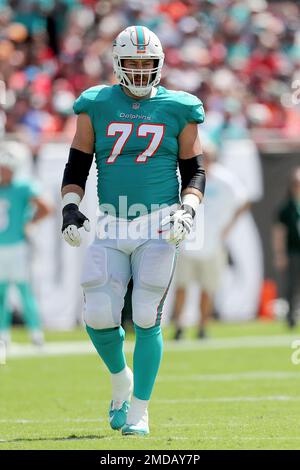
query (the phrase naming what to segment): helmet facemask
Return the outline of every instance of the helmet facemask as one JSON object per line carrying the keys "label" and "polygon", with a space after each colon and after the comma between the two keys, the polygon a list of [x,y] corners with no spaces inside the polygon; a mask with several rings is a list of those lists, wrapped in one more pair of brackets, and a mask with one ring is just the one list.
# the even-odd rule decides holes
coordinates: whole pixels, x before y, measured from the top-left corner
{"label": "helmet facemask", "polygon": [[137,96],[144,96],[150,93],[152,88],[153,87],[157,86],[160,81],[162,64],[163,60],[156,57],[147,57],[143,59],[146,60],[153,59],[155,67],[151,68],[146,68],[138,69],[134,68],[124,67],[124,60],[128,59],[132,60],[140,58],[114,56],[114,67],[117,78],[120,84],[128,88],[131,93]]}

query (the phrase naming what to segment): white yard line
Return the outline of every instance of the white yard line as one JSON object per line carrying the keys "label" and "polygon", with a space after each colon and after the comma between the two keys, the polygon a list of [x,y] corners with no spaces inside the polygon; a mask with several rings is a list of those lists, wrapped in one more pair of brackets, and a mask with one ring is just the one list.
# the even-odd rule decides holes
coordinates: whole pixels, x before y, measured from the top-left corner
{"label": "white yard line", "polygon": [[292,342],[296,339],[300,339],[300,337],[295,335],[276,335],[272,336],[246,336],[222,338],[215,339],[201,340],[166,341],[166,350],[174,351],[179,350],[177,351],[202,350],[235,349],[260,348],[287,347],[291,347]]}
{"label": "white yard line", "polygon": [[[199,350],[241,349],[266,348],[282,347],[291,349],[292,341],[300,337],[288,335],[277,335],[275,336],[250,336],[234,338],[211,339],[206,341],[188,340],[183,340],[178,342],[172,341],[165,341],[164,348],[166,352],[179,352]],[[77,355],[96,354],[94,347],[89,341],[61,341],[57,342],[48,342],[41,349],[28,344],[22,344],[12,343],[7,352],[8,359],[16,359],[29,357],[50,356]],[[125,342],[125,351],[132,352],[134,347],[134,342]]]}
{"label": "white yard line", "polygon": [[[300,379],[300,367],[299,370],[294,372],[276,371],[260,371],[248,372],[228,373],[212,374],[182,375],[185,381],[208,382],[227,382],[245,380],[279,380]],[[162,382],[178,382],[178,375],[162,375],[157,377],[157,381]]]}
{"label": "white yard line", "polygon": [[276,396],[242,396],[236,397],[232,396],[224,397],[205,398],[183,399],[167,399],[163,400],[161,399],[156,400],[156,403],[172,405],[182,403],[182,404],[201,403],[225,403],[248,402],[275,401],[282,401],[280,402],[289,401],[300,401],[300,396],[290,396],[282,395]]}

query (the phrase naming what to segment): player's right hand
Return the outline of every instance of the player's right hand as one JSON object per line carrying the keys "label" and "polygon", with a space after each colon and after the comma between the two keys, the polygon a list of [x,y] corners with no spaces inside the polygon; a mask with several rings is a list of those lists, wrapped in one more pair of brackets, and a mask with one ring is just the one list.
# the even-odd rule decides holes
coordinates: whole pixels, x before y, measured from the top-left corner
{"label": "player's right hand", "polygon": [[79,247],[81,243],[81,239],[80,234],[78,229],[82,227],[89,232],[90,230],[90,223],[88,218],[83,214],[79,210],[76,204],[71,203],[66,205],[63,209],[62,213],[63,217],[63,221],[62,230],[63,236],[66,242],[75,247]]}

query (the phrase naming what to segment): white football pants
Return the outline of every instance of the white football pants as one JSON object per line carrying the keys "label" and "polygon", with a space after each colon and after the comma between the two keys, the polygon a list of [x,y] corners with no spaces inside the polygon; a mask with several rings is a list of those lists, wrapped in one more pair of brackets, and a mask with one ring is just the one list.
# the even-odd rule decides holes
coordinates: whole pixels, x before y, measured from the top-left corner
{"label": "white football pants", "polygon": [[97,227],[95,240],[88,248],[84,259],[81,283],[84,291],[85,302],[84,311],[84,319],[87,325],[94,329],[104,329],[116,327],[121,324],[121,314],[128,283],[131,277],[133,278],[132,308],[133,322],[141,328],[149,328],[160,323],[163,304],[175,269],[176,245],[171,245],[158,234],[160,220],[179,206],[174,205],[130,221],[116,218],[110,215],[100,215]]}

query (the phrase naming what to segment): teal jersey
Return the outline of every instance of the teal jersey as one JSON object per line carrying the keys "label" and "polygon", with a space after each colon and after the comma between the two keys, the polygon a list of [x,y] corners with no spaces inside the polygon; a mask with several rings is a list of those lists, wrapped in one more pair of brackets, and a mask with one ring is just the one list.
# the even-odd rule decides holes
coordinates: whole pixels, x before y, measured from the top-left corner
{"label": "teal jersey", "polygon": [[[179,202],[179,183],[177,170],[178,164],[178,137],[186,125],[191,122],[200,123],[204,122],[204,112],[202,103],[196,96],[180,91],[170,91],[159,85],[156,95],[150,98],[137,100],[126,95],[119,84],[111,86],[97,86],[84,91],[75,102],[74,107],[75,114],[84,113],[89,115],[94,129],[96,162],[98,173],[98,198],[101,206],[113,208],[112,212],[121,217],[133,218],[139,215],[151,212],[161,205],[170,205]],[[125,211],[132,207],[132,213]],[[121,203],[119,196],[124,196]]]}
{"label": "teal jersey", "polygon": [[32,214],[32,208],[30,202],[31,198],[35,197],[40,193],[35,183],[28,181],[15,180],[8,186],[0,186],[0,247],[4,245],[13,244],[23,241],[25,239],[24,228],[25,225],[29,220]]}

